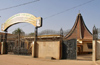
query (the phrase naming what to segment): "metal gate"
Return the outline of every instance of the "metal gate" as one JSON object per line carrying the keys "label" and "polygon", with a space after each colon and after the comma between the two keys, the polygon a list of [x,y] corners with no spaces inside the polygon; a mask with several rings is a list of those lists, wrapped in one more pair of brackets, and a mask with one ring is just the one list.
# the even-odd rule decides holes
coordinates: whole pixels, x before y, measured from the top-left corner
{"label": "metal gate", "polygon": [[76,47],[77,49],[76,39],[70,39],[72,40],[67,40],[63,41],[62,50],[62,58],[65,59],[76,59],[77,58],[77,54]]}
{"label": "metal gate", "polygon": [[7,50],[9,54],[15,54],[26,55],[30,55],[31,53],[31,49],[27,49],[25,44],[27,44],[25,42],[21,42],[21,44],[19,46],[17,42],[16,44],[15,41],[13,42],[7,42],[8,49]]}
{"label": "metal gate", "polygon": [[8,36],[7,39],[8,37],[7,46],[7,52],[10,54],[15,54],[26,55],[30,55],[31,53],[31,49],[27,46],[30,46],[30,43],[26,43],[25,40],[26,39],[20,38],[20,43],[19,41],[17,37],[18,36]]}

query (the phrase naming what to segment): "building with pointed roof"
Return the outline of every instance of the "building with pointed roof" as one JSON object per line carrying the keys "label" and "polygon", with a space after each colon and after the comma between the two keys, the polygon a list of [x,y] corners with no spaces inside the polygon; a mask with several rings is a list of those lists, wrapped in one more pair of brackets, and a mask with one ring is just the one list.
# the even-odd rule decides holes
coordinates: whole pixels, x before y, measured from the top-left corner
{"label": "building with pointed roof", "polygon": [[70,39],[77,39],[77,46],[78,48],[77,49],[79,54],[83,53],[87,53],[92,52],[92,38],[93,40],[92,34],[88,29],[85,24],[82,16],[80,12],[77,17],[74,25],[70,31],[65,37],[65,39],[69,40]]}

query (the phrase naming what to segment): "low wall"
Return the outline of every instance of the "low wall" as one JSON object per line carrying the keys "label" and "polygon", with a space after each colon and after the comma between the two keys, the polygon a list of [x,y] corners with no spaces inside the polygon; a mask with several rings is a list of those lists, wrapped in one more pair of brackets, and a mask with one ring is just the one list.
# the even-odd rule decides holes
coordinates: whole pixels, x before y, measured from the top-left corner
{"label": "low wall", "polygon": [[98,40],[97,43],[97,49],[96,47],[97,51],[96,52],[97,56],[96,56],[98,61],[99,59],[100,61],[100,40]]}
{"label": "low wall", "polygon": [[61,45],[60,41],[38,41],[36,45],[36,54],[38,58],[47,58],[60,59],[61,57]]}

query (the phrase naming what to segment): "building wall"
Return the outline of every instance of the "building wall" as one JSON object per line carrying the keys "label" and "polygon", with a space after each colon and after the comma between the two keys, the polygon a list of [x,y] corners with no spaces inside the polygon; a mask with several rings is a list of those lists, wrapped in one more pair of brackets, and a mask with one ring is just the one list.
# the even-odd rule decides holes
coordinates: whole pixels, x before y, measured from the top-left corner
{"label": "building wall", "polygon": [[38,41],[36,46],[37,48],[36,47],[37,55],[36,53],[37,57],[42,58],[49,58],[60,59],[61,57],[60,58],[61,54],[61,52],[60,54],[61,50],[60,46],[61,48],[60,44],[61,46],[60,41]]}
{"label": "building wall", "polygon": [[87,45],[87,43],[91,43],[92,45],[92,42],[83,42],[83,52],[92,52],[92,49],[89,49]]}

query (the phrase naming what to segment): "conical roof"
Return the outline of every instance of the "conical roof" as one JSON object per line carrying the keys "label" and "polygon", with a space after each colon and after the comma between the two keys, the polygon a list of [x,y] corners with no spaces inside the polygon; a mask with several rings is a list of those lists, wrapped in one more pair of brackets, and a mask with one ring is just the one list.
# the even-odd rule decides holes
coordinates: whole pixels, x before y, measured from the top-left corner
{"label": "conical roof", "polygon": [[92,39],[92,33],[89,31],[84,22],[82,15],[79,13],[77,17],[74,25],[70,31],[65,37],[65,39],[73,39],[71,38],[80,39]]}

